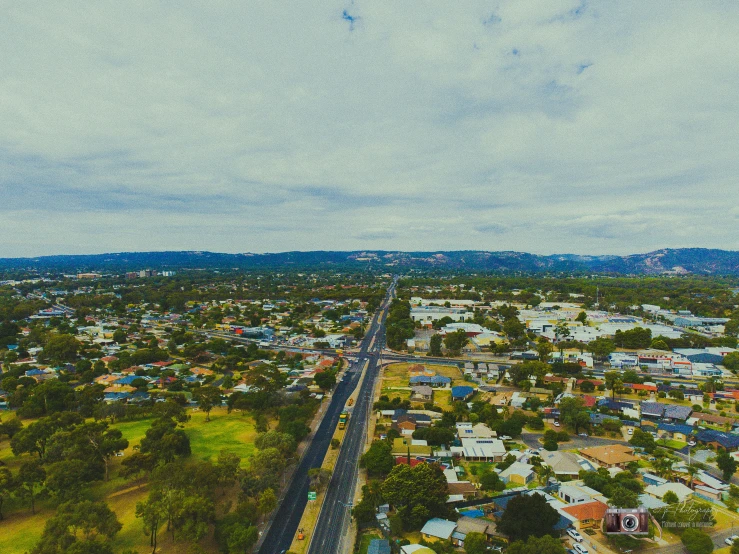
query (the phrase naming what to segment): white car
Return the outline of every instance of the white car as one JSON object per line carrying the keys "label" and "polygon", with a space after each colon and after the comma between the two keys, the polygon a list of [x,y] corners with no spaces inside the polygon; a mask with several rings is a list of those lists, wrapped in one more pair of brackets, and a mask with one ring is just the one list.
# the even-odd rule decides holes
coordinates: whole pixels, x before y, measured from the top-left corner
{"label": "white car", "polygon": [[573,549],[579,554],[589,554],[589,551],[583,546],[579,543],[576,542],[573,546]]}
{"label": "white car", "polygon": [[629,429],[628,427],[628,431],[627,431],[629,435],[633,435],[633,428],[630,427]]}
{"label": "white car", "polygon": [[502,440],[512,440],[512,437],[505,435],[503,435],[499,438]]}
{"label": "white car", "polygon": [[576,530],[572,529],[567,529],[567,534],[574,540],[579,543],[583,541],[583,538]]}
{"label": "white car", "polygon": [[727,538],[726,538],[724,542],[728,545],[731,546],[733,545],[735,541],[739,539],[739,535],[733,535]]}
{"label": "white car", "polygon": [[553,425],[557,427],[561,426],[559,425],[561,424],[557,421],[554,421]]}

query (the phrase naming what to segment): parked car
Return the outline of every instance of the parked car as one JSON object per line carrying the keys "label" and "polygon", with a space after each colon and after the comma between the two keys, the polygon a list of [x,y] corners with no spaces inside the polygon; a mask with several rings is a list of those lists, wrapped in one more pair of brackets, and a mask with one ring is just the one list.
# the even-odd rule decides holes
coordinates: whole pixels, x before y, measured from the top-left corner
{"label": "parked car", "polygon": [[588,549],[579,543],[575,543],[572,548],[579,554],[589,554],[589,553]]}
{"label": "parked car", "polygon": [[627,432],[628,432],[629,435],[633,435],[633,430],[634,432],[633,428],[629,427]]}
{"label": "parked car", "polygon": [[726,538],[724,542],[728,545],[731,546],[733,545],[735,541],[739,539],[739,535],[733,535],[727,538]]}
{"label": "parked car", "polygon": [[588,438],[588,434],[586,433],[580,433],[579,436],[584,438]]}
{"label": "parked car", "polygon": [[578,542],[578,543],[583,541],[583,537],[574,529],[567,529],[567,534],[574,540]]}
{"label": "parked car", "polygon": [[499,438],[502,440],[512,440],[512,437],[511,437],[507,435],[503,435]]}
{"label": "parked car", "polygon": [[561,424],[557,421],[554,421],[553,425],[557,427],[561,426],[559,425]]}

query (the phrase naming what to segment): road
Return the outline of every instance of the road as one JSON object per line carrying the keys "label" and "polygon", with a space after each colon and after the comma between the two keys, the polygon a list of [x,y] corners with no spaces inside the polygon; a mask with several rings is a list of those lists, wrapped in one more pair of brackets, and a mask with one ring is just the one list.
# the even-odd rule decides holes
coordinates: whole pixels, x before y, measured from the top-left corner
{"label": "road", "polygon": [[308,554],[338,554],[346,549],[345,539],[351,540],[348,536],[348,528],[350,521],[350,507],[354,498],[360,457],[364,451],[367,434],[367,427],[372,411],[375,385],[379,370],[378,363],[385,343],[384,328],[384,321],[387,314],[387,307],[394,293],[394,283],[389,290],[384,307],[376,319],[368,335],[374,336],[375,340],[371,342],[364,341],[357,356],[358,362],[365,366],[364,377],[353,412],[349,421],[344,439],[313,535]]}
{"label": "road", "polygon": [[[586,438],[570,434],[570,441],[561,444],[562,448],[567,450],[575,448],[579,449],[600,446],[615,444],[625,444],[624,440],[602,438],[590,436]],[[543,446],[538,440],[544,433],[533,433],[524,431],[521,435],[521,441],[528,447],[532,449],[537,449]]]}
{"label": "road", "polygon": [[366,371],[366,377],[351,416],[333,476],[328,488],[322,511],[312,541],[310,552],[333,553],[338,547],[338,536],[335,525],[345,525],[349,520],[348,510],[345,506],[351,504],[358,466],[358,459],[362,452],[368,412],[367,405],[367,386],[374,383],[378,355],[384,342],[384,323],[389,303],[394,294],[395,282],[388,290],[388,295],[366,333],[356,357],[335,389],[324,417],[296,470],[280,505],[271,519],[271,525],[267,528],[258,552],[262,554],[279,554],[289,549],[296,532],[306,505],[309,486],[308,470],[321,466],[335,429],[341,412],[360,380],[362,370]]}

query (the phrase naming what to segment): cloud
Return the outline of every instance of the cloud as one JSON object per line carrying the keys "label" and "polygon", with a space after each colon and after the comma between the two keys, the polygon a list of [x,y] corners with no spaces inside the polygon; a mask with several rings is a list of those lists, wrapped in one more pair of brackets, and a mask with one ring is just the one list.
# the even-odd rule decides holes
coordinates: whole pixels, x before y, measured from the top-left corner
{"label": "cloud", "polygon": [[285,11],[274,3],[222,0],[207,5],[187,0],[176,6],[140,1],[124,4],[103,0],[83,9],[44,0],[10,5],[0,23],[0,168],[2,256],[165,248],[255,252],[303,249],[500,249],[538,252],[620,253],[686,245],[739,249],[736,231],[739,174],[737,114],[739,7],[729,1],[683,6],[668,2],[595,3],[576,0],[512,0],[454,3],[430,1],[419,11],[394,1],[308,2]]}

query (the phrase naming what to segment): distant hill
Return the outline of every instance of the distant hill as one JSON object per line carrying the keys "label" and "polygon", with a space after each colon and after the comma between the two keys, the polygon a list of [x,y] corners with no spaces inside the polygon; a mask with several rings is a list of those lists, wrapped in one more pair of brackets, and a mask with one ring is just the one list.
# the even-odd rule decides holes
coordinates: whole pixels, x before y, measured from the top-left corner
{"label": "distant hill", "polygon": [[739,252],[713,249],[686,248],[682,249],[663,249],[648,253],[623,256],[588,256],[567,254],[543,256],[519,252],[453,251],[443,252],[356,251],[350,252],[324,251],[272,253],[262,254],[231,254],[197,251],[137,252],[90,255],[66,255],[31,258],[0,258],[0,270],[21,269],[35,269],[45,271],[118,271],[150,268],[159,270],[172,269],[249,269],[341,267],[358,269],[363,267],[409,269],[441,269],[478,271],[538,273],[547,272],[578,272],[624,274],[670,274],[739,275]]}

